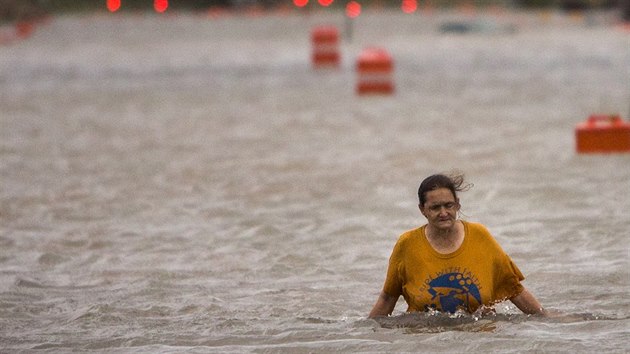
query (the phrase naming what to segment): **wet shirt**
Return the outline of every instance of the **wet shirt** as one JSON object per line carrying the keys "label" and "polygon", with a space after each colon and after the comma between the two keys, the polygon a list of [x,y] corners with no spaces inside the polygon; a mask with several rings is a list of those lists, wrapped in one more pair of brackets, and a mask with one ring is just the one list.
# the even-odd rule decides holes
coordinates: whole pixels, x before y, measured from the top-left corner
{"label": "wet shirt", "polygon": [[403,295],[408,305],[408,311],[425,311],[431,309],[453,313],[459,309],[472,312],[482,305],[490,305],[517,295],[524,289],[520,283],[525,277],[482,224],[464,222],[465,236],[462,244],[457,251],[449,254],[441,254],[434,250],[426,238],[425,233],[426,225],[402,234],[395,246],[390,258],[388,271],[383,291],[389,295],[396,297]]}

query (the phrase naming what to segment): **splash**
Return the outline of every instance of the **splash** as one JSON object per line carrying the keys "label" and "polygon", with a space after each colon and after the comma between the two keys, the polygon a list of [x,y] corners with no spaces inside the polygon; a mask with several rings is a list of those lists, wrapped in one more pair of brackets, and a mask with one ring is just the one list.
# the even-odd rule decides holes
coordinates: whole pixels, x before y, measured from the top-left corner
{"label": "splash", "polygon": [[408,313],[396,316],[384,317],[375,318],[375,321],[383,328],[391,329],[400,328],[404,329],[410,333],[436,333],[448,331],[481,332],[494,332],[502,323],[511,324],[516,324],[528,321],[536,321],[548,323],[572,323],[588,321],[605,320],[619,320],[619,318],[589,313],[579,313],[575,314],[555,312],[548,317],[543,317],[519,313],[515,314],[511,313],[498,313],[491,311],[478,311],[472,314],[462,311],[458,311],[454,313],[446,313],[434,310],[424,312],[420,312]]}

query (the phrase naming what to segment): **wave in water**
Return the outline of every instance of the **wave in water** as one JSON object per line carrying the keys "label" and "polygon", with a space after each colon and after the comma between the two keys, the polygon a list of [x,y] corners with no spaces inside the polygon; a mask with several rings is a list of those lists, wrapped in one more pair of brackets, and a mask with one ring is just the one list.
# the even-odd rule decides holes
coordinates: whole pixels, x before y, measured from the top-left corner
{"label": "wave in water", "polygon": [[395,316],[374,318],[380,327],[388,329],[403,328],[415,333],[435,333],[449,331],[482,332],[493,332],[501,322],[516,323],[520,323],[528,321],[533,321],[549,323],[574,323],[599,320],[622,320],[626,318],[617,318],[590,313],[555,313],[548,317],[544,317],[521,314],[506,314],[500,313],[484,314],[472,313],[474,314],[462,313],[449,314],[438,312],[416,312]]}

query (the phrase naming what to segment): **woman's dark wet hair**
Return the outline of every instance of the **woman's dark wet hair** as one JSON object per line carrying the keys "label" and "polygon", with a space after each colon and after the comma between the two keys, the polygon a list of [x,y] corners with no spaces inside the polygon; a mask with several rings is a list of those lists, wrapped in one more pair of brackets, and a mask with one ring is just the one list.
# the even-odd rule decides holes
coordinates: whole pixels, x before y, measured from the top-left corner
{"label": "woman's dark wet hair", "polygon": [[471,188],[473,184],[465,183],[463,174],[459,173],[454,173],[449,175],[443,174],[435,174],[428,177],[423,180],[418,190],[419,205],[423,208],[426,201],[426,194],[430,191],[442,188],[446,188],[450,190],[457,201],[457,192],[465,191]]}

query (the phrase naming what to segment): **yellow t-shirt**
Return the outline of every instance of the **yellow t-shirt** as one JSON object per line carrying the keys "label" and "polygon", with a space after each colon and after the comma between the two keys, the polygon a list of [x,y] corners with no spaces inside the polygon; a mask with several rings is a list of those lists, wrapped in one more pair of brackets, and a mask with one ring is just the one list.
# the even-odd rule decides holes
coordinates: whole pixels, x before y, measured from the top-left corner
{"label": "yellow t-shirt", "polygon": [[403,295],[408,305],[407,311],[425,311],[431,308],[441,311],[452,313],[459,309],[473,312],[482,305],[489,306],[517,295],[524,289],[520,282],[524,276],[483,225],[462,221],[465,229],[464,241],[457,251],[449,254],[440,254],[430,245],[425,235],[425,226],[403,233],[396,244],[391,255],[383,292],[395,297]]}

